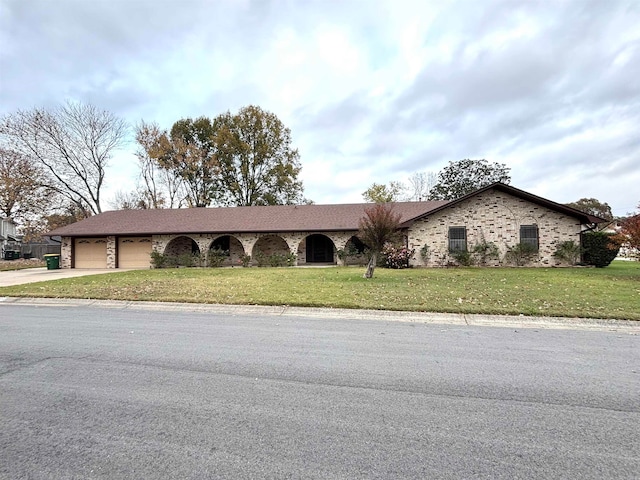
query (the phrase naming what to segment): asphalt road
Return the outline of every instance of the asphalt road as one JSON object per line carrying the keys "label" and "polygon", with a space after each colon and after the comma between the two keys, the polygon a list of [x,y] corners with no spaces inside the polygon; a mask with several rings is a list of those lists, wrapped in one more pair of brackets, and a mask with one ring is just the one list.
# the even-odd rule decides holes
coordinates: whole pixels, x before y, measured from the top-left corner
{"label": "asphalt road", "polygon": [[640,469],[640,331],[587,331],[580,329],[513,328],[333,318],[151,310],[144,309],[0,304],[0,479],[183,478],[348,478],[469,478],[549,478],[638,479]]}

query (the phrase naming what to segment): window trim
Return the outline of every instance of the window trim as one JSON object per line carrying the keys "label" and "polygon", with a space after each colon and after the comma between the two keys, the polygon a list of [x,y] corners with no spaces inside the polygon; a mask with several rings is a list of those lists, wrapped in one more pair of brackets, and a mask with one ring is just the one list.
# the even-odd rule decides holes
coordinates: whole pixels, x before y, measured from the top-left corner
{"label": "window trim", "polygon": [[[467,231],[466,226],[450,226],[448,232],[448,252],[467,251]],[[458,232],[456,233],[463,233],[462,238],[456,238],[453,233],[456,229]],[[461,244],[461,247],[456,245]]]}
{"label": "window trim", "polygon": [[[537,224],[529,224],[527,225],[520,225],[520,231],[519,244],[525,244],[530,245],[534,247],[537,252],[539,249],[539,229]],[[535,235],[527,235],[532,233],[535,233]]]}

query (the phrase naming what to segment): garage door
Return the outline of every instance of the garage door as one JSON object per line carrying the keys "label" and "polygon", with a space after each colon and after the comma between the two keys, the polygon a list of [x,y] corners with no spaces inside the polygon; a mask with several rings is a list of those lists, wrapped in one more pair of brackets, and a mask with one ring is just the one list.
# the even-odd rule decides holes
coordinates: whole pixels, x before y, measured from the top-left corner
{"label": "garage door", "polygon": [[107,268],[107,242],[106,238],[81,238],[75,240],[75,247],[74,251],[75,261],[75,268]]}
{"label": "garage door", "polygon": [[123,237],[118,239],[118,268],[150,268],[150,255],[152,248],[151,238],[147,237]]}

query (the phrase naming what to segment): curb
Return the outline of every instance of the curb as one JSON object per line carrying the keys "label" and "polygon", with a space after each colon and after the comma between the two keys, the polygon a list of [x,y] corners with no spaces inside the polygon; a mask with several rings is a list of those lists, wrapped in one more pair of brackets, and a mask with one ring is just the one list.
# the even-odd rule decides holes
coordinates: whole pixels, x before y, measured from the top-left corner
{"label": "curb", "polygon": [[272,316],[294,318],[298,317],[352,320],[367,320],[430,324],[439,324],[465,326],[480,326],[510,328],[549,329],[576,329],[596,331],[622,331],[640,335],[640,322],[631,320],[594,319],[557,317],[532,317],[521,315],[497,315],[388,311],[306,307],[245,305],[199,304],[191,303],[139,302],[108,300],[0,297],[0,305],[20,305],[40,307],[88,307],[153,311],[195,312],[234,316]]}

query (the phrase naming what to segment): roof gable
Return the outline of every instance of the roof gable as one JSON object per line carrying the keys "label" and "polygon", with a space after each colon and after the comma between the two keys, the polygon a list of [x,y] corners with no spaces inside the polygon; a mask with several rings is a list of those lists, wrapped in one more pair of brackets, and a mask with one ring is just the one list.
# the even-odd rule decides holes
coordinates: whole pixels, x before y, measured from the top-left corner
{"label": "roof gable", "polygon": [[404,222],[401,227],[408,227],[415,221],[423,218],[429,215],[451,207],[463,202],[474,196],[485,192],[492,189],[497,190],[545,207],[572,217],[579,219],[582,224],[595,224],[608,222],[608,220],[588,214],[579,210],[569,207],[535,195],[504,183],[497,182],[479,189],[455,200],[453,200],[430,211]]}

